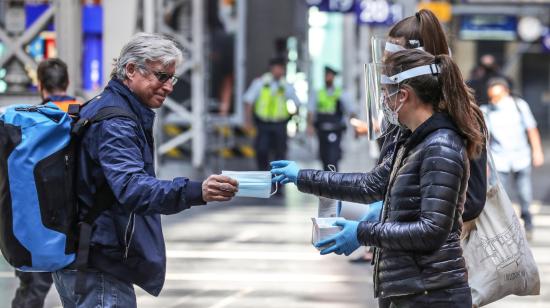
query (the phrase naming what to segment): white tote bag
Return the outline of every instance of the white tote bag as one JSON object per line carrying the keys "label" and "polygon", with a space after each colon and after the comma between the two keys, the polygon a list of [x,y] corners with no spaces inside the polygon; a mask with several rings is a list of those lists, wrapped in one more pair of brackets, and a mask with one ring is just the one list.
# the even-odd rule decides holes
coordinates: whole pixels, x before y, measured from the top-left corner
{"label": "white tote bag", "polygon": [[473,305],[479,307],[498,300],[508,295],[513,294],[521,296],[530,295],[538,295],[540,291],[540,280],[537,265],[528,244],[523,228],[501,183],[495,170],[493,159],[488,148],[488,158],[489,166],[487,200],[483,210],[475,222],[476,226],[462,241],[462,246],[466,263],[472,295]]}

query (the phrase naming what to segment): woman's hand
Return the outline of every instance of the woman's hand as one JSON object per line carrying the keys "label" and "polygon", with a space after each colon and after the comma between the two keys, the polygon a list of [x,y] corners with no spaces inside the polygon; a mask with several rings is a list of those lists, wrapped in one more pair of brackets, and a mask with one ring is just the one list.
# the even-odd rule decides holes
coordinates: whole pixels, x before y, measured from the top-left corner
{"label": "woman's hand", "polygon": [[320,254],[323,255],[328,254],[333,252],[339,255],[343,254],[347,256],[361,246],[357,238],[357,232],[359,221],[345,220],[334,222],[334,225],[338,226],[343,227],[342,231],[330,237],[315,244],[315,247],[319,248],[327,245],[331,246],[321,250]]}
{"label": "woman's hand", "polygon": [[297,177],[300,170],[296,162],[292,161],[284,160],[274,161],[269,164],[272,166],[271,173],[276,176],[272,180],[272,182],[277,182],[281,184],[285,184],[291,182],[297,185]]}

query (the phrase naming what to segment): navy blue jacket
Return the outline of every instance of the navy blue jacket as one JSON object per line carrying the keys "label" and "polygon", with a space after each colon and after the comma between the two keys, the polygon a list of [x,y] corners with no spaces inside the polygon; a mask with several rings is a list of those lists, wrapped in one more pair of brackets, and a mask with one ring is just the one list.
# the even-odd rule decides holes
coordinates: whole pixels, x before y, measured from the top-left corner
{"label": "navy blue jacket", "polygon": [[81,118],[91,118],[101,109],[107,107],[117,107],[133,113],[139,120],[140,124],[129,118],[120,117],[109,119],[92,125],[86,132],[82,139],[78,155],[77,189],[81,208],[80,213],[84,216],[93,202],[94,194],[105,182],[109,185],[116,199],[116,203],[96,220],[93,226],[89,263],[91,267],[110,274],[123,281],[136,284],[152,295],[159,295],[164,283],[166,268],[165,246],[162,229],[160,214],[175,214],[194,205],[205,204],[202,198],[201,183],[179,177],[170,181],[156,179],[153,158],[153,141],[152,132],[155,113],[141,102],[123,83],[116,79],[112,79],[104,91],[85,106],[81,113]]}

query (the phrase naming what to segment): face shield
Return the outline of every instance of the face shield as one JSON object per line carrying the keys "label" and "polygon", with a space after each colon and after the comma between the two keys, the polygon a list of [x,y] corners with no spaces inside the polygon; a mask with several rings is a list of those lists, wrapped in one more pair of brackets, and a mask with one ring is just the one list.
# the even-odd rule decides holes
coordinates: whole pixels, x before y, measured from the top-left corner
{"label": "face shield", "polygon": [[382,77],[389,75],[393,76],[401,71],[399,67],[391,66],[380,63],[370,63],[365,65],[364,70],[365,78],[366,108],[368,132],[368,136],[369,140],[374,140],[385,134],[389,125],[384,116],[384,103],[389,100],[394,99],[395,101],[395,96],[399,91],[399,84],[390,84]]}
{"label": "face shield", "polygon": [[403,81],[422,75],[438,75],[440,72],[440,67],[435,64],[424,65],[403,71],[401,66],[395,66],[378,63],[369,63],[365,68],[365,76],[367,119],[367,123],[369,130],[368,136],[371,141],[385,134],[389,124],[399,125],[397,115],[402,105],[398,103],[398,95]]}
{"label": "face shield", "polygon": [[403,39],[388,38],[386,37],[373,36],[371,39],[371,43],[372,61],[375,63],[382,63],[384,59],[388,54],[403,50],[410,49],[414,49],[425,50],[420,44],[419,40],[410,40],[407,42]]}

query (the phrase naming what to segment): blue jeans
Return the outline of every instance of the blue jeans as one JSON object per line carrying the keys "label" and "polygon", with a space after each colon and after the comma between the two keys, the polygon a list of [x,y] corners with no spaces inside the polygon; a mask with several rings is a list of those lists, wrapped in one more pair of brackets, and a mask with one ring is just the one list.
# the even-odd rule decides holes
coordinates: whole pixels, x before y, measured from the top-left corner
{"label": "blue jeans", "polygon": [[101,272],[95,271],[86,272],[85,289],[85,293],[76,295],[74,291],[76,275],[77,271],[65,269],[53,273],[53,278],[58,292],[64,308],[107,308],[124,307],[133,308],[137,307],[136,301],[136,297],[133,285],[119,280],[110,275]]}
{"label": "blue jeans", "polygon": [[521,209],[521,218],[523,219],[525,228],[528,231],[532,230],[533,226],[532,221],[532,217],[529,211],[529,208],[532,201],[531,167],[529,167],[522,169],[518,171],[508,172],[499,172],[499,177],[503,185],[506,190],[510,189],[516,191]]}

